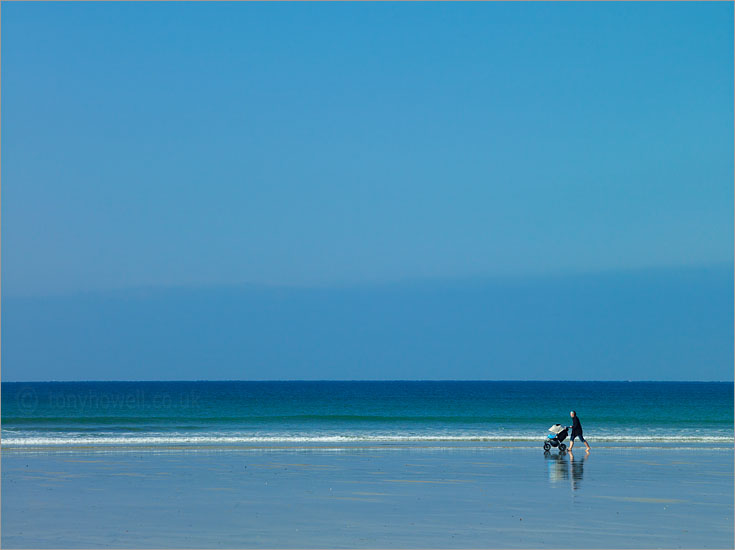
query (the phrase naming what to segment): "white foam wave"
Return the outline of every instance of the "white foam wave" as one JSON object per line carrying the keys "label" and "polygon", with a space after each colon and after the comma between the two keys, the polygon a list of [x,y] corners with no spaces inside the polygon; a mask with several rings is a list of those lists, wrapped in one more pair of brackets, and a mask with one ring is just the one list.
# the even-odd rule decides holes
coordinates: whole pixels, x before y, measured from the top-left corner
{"label": "white foam wave", "polygon": [[[485,442],[490,443],[513,442],[543,442],[543,437],[526,435],[519,436],[462,434],[458,435],[400,435],[396,434],[316,435],[213,435],[170,434],[114,436],[85,436],[3,437],[0,443],[5,447],[74,446],[156,446],[195,445],[208,446],[229,445],[300,444],[313,445],[341,443],[440,443]],[[732,435],[698,435],[694,436],[648,435],[637,436],[625,435],[601,435],[594,438],[590,436],[591,441],[606,443],[677,443],[682,444],[709,443],[732,446],[735,441]]]}

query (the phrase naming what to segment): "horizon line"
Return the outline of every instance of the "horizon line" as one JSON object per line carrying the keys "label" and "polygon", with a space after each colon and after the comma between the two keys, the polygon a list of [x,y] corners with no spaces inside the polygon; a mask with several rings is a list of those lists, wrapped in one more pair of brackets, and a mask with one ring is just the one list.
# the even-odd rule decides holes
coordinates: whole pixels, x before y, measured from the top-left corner
{"label": "horizon line", "polygon": [[612,275],[628,275],[646,272],[662,272],[676,270],[726,269],[735,271],[735,260],[723,260],[700,263],[684,263],[643,266],[613,267],[594,267],[578,269],[566,269],[552,270],[544,273],[530,272],[506,273],[477,273],[461,275],[411,276],[371,280],[312,282],[300,283],[251,281],[229,282],[195,282],[170,284],[154,283],[147,283],[105,288],[54,290],[43,292],[22,292],[3,297],[13,299],[36,298],[53,298],[100,294],[134,292],[145,292],[165,290],[209,290],[214,289],[245,290],[348,290],[371,288],[384,288],[408,285],[416,285],[458,283],[468,284],[547,280]]}
{"label": "horizon line", "polygon": [[126,380],[122,379],[110,380],[101,380],[44,380],[8,381],[0,380],[0,383],[26,384],[39,383],[106,383],[169,382],[592,382],[615,383],[724,383],[735,384],[735,380],[665,380],[643,379],[638,380],[628,379],[609,379],[605,380],[595,379],[174,379]]}

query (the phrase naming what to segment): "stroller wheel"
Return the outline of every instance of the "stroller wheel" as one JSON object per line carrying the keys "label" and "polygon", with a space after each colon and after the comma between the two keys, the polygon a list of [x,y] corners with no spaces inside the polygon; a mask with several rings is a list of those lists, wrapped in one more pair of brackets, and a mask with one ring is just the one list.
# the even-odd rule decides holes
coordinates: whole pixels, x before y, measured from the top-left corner
{"label": "stroller wheel", "polygon": [[550,447],[551,447],[549,443],[547,442],[545,442],[543,446],[543,447],[545,451],[549,451]]}
{"label": "stroller wheel", "polygon": [[566,450],[566,445],[562,443],[562,444],[559,445],[559,449],[562,453],[563,452]]}

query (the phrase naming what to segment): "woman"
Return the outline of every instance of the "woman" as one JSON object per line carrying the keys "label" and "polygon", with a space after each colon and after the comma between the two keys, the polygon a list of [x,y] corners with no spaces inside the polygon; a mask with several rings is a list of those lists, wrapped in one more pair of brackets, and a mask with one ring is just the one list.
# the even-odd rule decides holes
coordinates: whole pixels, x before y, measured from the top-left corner
{"label": "woman", "polygon": [[587,452],[589,452],[590,448],[589,444],[586,441],[583,436],[583,432],[581,424],[576,414],[576,411],[571,411],[570,415],[573,421],[572,429],[570,437],[570,442],[569,451],[571,451],[574,445],[574,441],[576,437],[579,437],[580,441],[584,443],[586,447]]}

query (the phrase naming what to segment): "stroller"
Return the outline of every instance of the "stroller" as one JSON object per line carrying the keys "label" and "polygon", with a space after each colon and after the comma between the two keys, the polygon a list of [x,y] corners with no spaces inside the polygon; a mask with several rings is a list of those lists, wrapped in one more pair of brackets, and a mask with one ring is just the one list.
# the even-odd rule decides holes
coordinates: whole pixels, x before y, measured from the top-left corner
{"label": "stroller", "polygon": [[562,442],[567,438],[569,427],[566,427],[559,424],[555,424],[548,430],[551,432],[544,441],[543,447],[545,452],[549,451],[551,447],[558,447],[561,453],[566,450],[566,445]]}

